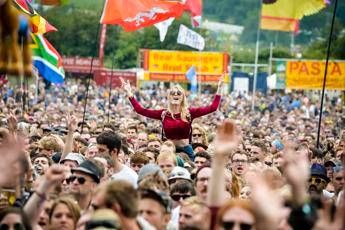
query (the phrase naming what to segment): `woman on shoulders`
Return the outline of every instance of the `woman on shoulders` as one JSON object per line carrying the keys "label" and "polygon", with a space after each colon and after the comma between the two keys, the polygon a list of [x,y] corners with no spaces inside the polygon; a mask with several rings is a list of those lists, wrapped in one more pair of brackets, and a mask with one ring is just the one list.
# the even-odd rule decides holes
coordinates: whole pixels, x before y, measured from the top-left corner
{"label": "woman on shoulders", "polygon": [[223,78],[222,76],[218,84],[217,92],[211,104],[204,107],[189,107],[184,89],[179,85],[174,85],[172,88],[168,90],[168,105],[166,109],[157,109],[159,110],[143,108],[141,104],[135,99],[129,82],[125,82],[121,77],[122,86],[125,91],[126,92],[130,102],[137,113],[146,117],[162,121],[163,136],[173,142],[178,150],[180,149],[187,153],[192,161],[194,158],[194,154],[190,142],[192,121],[196,118],[209,114],[217,110],[220,103]]}

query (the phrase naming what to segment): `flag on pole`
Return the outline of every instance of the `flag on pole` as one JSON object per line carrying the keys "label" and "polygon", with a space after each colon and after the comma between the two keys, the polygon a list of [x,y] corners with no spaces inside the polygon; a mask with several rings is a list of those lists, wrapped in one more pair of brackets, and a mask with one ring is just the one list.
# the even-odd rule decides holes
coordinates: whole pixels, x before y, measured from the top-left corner
{"label": "flag on pole", "polygon": [[169,1],[155,0],[106,0],[105,3],[101,19],[101,24],[117,24],[124,28],[124,30],[129,31],[134,31],[146,27],[153,25],[159,22],[164,21],[172,17],[174,18],[182,16],[185,6],[184,1],[182,0]]}
{"label": "flag on pole", "polygon": [[47,20],[37,13],[28,1],[29,0],[13,0],[14,6],[19,10],[29,16],[31,24],[31,32],[37,34],[43,34],[49,32],[56,31],[58,30],[47,21]]}
{"label": "flag on pole", "polygon": [[269,30],[273,30],[293,32],[297,33],[299,29],[299,21],[305,16],[317,13],[326,6],[325,0],[281,0],[269,1],[265,0],[262,5],[261,20],[261,29]]}
{"label": "flag on pole", "polygon": [[179,30],[178,38],[177,39],[177,43],[186,45],[199,50],[203,50],[205,46],[205,41],[203,37],[197,33],[185,26],[181,24]]}
{"label": "flag on pole", "polygon": [[202,5],[202,0],[186,0],[185,7],[186,11],[190,12],[192,17],[192,26],[195,27],[199,27],[201,26],[202,16],[202,9],[203,3]]}
{"label": "flag on pole", "polygon": [[62,59],[60,55],[56,50],[43,36],[38,34],[31,34],[33,44],[30,45],[32,51],[33,59],[33,64],[37,69],[40,75],[41,75],[47,80],[53,83],[63,83],[65,76],[64,70],[62,66]]}
{"label": "flag on pole", "polygon": [[191,85],[191,91],[193,94],[197,93],[197,77],[196,70],[194,66],[193,66],[186,72],[186,76]]}

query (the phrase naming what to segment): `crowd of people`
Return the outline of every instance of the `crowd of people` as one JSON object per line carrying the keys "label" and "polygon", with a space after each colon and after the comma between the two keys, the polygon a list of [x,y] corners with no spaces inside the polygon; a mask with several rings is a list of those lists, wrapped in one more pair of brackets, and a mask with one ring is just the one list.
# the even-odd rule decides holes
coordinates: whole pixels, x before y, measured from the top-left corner
{"label": "crowd of people", "polygon": [[85,84],[67,79],[64,85],[47,87],[44,83],[28,87],[28,93],[8,83],[0,88],[0,170],[0,230],[5,229],[101,229],[199,229],[284,230],[297,229],[340,230],[345,229],[344,168],[345,154],[345,104],[341,97],[326,97],[319,131],[320,97],[301,91],[287,93],[281,92],[259,93],[255,95],[256,106],[252,111],[250,95],[223,92],[221,80],[215,93],[207,91],[195,96],[174,83],[169,89],[159,85],[137,89],[122,80],[122,87],[110,90],[97,86],[92,81],[87,94]]}

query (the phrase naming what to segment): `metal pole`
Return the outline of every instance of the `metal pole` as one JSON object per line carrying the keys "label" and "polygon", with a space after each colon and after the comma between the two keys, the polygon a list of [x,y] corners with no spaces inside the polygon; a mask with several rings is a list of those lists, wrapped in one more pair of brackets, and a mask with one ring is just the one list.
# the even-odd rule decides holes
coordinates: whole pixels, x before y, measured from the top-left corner
{"label": "metal pole", "polygon": [[259,48],[260,32],[261,16],[261,12],[262,0],[260,0],[260,6],[259,8],[260,10],[258,18],[257,36],[256,42],[255,59],[254,76],[253,84],[252,101],[252,109],[254,112],[255,102],[256,84],[257,80],[257,74],[258,70],[257,66],[258,62]]}
{"label": "metal pole", "polygon": [[269,60],[269,64],[268,75],[271,76],[272,72],[272,63],[273,49],[273,44],[271,41],[270,45],[270,49]]}
{"label": "metal pole", "polygon": [[320,140],[320,133],[322,117],[323,108],[325,89],[326,85],[326,81],[328,66],[329,61],[331,44],[332,40],[333,30],[336,12],[337,4],[338,0],[335,0],[335,6],[334,4],[333,14],[330,32],[328,42],[327,52],[325,69],[324,74],[323,85],[321,99],[320,111],[319,118],[318,126],[317,141],[316,145],[318,149],[319,148]]}
{"label": "metal pole", "polygon": [[110,79],[109,92],[108,110],[108,124],[110,121],[110,109],[111,111],[110,107],[111,109],[110,103],[111,105],[111,97],[112,85],[113,75],[113,71],[115,63],[115,56],[112,61],[111,75]]}

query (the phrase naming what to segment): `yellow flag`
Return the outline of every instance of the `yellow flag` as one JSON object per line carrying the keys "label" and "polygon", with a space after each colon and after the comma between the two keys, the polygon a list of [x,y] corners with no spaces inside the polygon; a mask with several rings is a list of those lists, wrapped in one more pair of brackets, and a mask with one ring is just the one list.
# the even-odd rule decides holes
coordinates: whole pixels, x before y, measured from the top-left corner
{"label": "yellow flag", "polygon": [[262,6],[261,19],[261,23],[260,28],[268,30],[291,31],[297,32],[299,28],[299,20],[306,16],[317,13],[326,6],[325,0],[278,0],[271,4],[265,4],[265,0]]}

